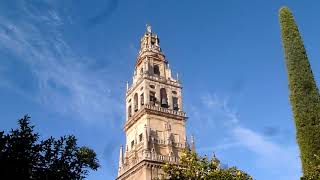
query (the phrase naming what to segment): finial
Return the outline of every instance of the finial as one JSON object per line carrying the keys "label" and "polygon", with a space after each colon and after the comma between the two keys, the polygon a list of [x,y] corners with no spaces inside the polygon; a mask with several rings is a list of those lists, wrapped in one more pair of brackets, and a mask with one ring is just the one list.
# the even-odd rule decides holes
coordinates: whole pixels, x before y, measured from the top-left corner
{"label": "finial", "polygon": [[129,89],[129,85],[128,81],[126,81],[126,85],[127,91]]}
{"label": "finial", "polygon": [[195,140],[193,135],[191,135],[191,151],[194,152],[195,152]]}
{"label": "finial", "polygon": [[119,166],[121,167],[124,162],[123,157],[123,147],[121,144],[120,148],[119,159]]}
{"label": "finial", "polygon": [[152,30],[150,25],[148,24],[146,24],[147,30],[148,33],[152,33]]}
{"label": "finial", "polygon": [[179,74],[177,72],[176,76],[176,80],[179,80]]}
{"label": "finial", "polygon": [[189,151],[190,151],[190,147],[188,142],[188,138],[189,137],[185,136],[185,149]]}

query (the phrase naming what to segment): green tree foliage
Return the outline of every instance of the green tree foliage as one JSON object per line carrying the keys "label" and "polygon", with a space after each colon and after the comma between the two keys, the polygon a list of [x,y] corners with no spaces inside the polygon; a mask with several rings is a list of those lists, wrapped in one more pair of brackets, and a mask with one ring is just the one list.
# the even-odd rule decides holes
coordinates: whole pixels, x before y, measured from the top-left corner
{"label": "green tree foliage", "polygon": [[294,117],[296,129],[296,137],[300,150],[303,173],[306,176],[311,173],[312,175],[314,167],[319,166],[319,161],[317,161],[315,157],[320,155],[320,101],[319,92],[315,82],[306,51],[304,47],[303,42],[293,16],[289,9],[286,7],[280,8],[280,21],[282,38],[285,55],[289,83],[290,95],[290,99]]}
{"label": "green tree foliage", "polygon": [[315,160],[317,161],[317,165],[313,166],[315,165],[311,166],[312,169],[309,172],[308,174],[301,178],[301,180],[319,180],[320,178],[320,157],[315,155]]}
{"label": "green tree foliage", "polygon": [[40,137],[39,134],[34,132],[34,126],[30,124],[30,117],[26,116],[18,121],[19,127],[18,129],[13,129],[7,134],[0,132],[0,179],[7,180],[11,179],[32,180],[55,180],[60,179],[71,180],[82,179],[86,177],[89,169],[96,170],[98,169],[99,165],[95,152],[87,147],[78,147],[76,138],[73,135],[60,137],[58,140],[51,137],[48,139],[40,141]]}
{"label": "green tree foliage", "polygon": [[162,179],[173,180],[253,180],[253,178],[243,171],[239,170],[235,167],[227,168],[220,168],[220,162],[215,156],[210,160],[206,157],[200,157],[194,152],[188,151],[190,150],[185,150],[180,158],[180,162],[179,166],[172,164],[165,164],[163,167],[164,174]]}

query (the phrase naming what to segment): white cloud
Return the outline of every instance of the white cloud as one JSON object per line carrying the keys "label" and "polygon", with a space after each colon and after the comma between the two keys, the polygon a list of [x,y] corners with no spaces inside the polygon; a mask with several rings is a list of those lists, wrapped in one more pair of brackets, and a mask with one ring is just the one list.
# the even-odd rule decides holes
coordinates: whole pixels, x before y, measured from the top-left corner
{"label": "white cloud", "polygon": [[30,67],[32,74],[36,79],[38,85],[37,92],[32,94],[34,99],[41,104],[55,111],[62,113],[73,114],[78,118],[90,123],[102,121],[115,122],[115,116],[119,115],[122,105],[119,100],[120,96],[117,89],[114,85],[118,84],[116,74],[105,68],[91,68],[96,65],[95,59],[80,56],[76,54],[63,38],[58,30],[59,26],[63,25],[63,20],[55,10],[51,9],[40,15],[32,11],[23,3],[21,4],[26,6],[19,10],[25,21],[20,21],[16,19],[11,19],[10,17],[0,16],[0,48],[16,56],[18,60],[26,64]]}
{"label": "white cloud", "polygon": [[[211,141],[203,141],[207,144],[198,148],[198,151],[202,153],[207,152],[218,151],[222,152],[228,150],[228,152],[243,150],[249,153],[255,163],[255,167],[251,167],[252,170],[261,171],[277,179],[283,180],[290,179],[298,179],[300,175],[300,163],[297,146],[293,144],[280,144],[258,132],[245,126],[241,121],[235,108],[230,106],[229,98],[224,98],[220,97],[216,94],[206,94],[200,98],[202,103],[200,106],[192,106],[190,115],[190,119],[195,122],[193,129],[199,129],[198,124],[211,130],[207,134],[202,130],[200,135],[203,135],[199,138],[211,139],[214,135],[216,141],[213,145]],[[204,134],[210,137],[204,137],[203,134]]]}
{"label": "white cloud", "polygon": [[258,154],[265,156],[272,156],[274,152],[281,152],[281,148],[277,145],[271,142],[266,140],[263,136],[257,133],[250,129],[238,126],[232,128],[232,133],[234,136],[236,141],[241,143],[241,145],[246,147],[252,151]]}

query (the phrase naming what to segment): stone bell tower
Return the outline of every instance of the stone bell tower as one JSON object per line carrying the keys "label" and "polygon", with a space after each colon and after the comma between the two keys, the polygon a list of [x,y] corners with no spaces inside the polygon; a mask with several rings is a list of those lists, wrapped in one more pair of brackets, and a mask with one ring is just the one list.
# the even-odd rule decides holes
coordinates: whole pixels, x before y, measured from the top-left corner
{"label": "stone bell tower", "polygon": [[178,164],[181,153],[187,144],[185,128],[186,115],[183,111],[182,100],[182,87],[178,77],[174,78],[172,76],[170,67],[160,47],[160,42],[158,36],[151,31],[151,26],[147,26],[147,30],[140,42],[140,49],[135,66],[132,86],[127,83],[126,100],[126,121],[124,126],[124,130],[126,134],[126,145],[120,147],[120,152],[118,174],[117,180],[151,180],[161,176],[161,167],[164,163],[169,162]]}

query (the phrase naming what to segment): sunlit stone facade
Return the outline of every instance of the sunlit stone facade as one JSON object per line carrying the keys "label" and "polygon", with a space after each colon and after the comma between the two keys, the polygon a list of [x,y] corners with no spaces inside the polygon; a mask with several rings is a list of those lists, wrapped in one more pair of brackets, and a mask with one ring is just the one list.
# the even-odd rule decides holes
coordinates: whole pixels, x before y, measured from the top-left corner
{"label": "sunlit stone facade", "polygon": [[150,180],[161,176],[161,165],[167,162],[177,163],[182,151],[187,144],[185,128],[186,115],[183,110],[182,97],[182,87],[178,77],[173,77],[168,63],[161,49],[158,36],[152,32],[151,27],[147,25],[147,30],[140,42],[141,47],[137,59],[133,76],[132,85],[127,84],[126,99],[126,121],[124,127],[124,131],[126,135],[126,144],[120,148],[120,152],[118,174],[117,180]]}

